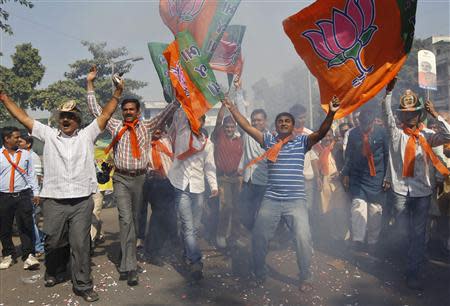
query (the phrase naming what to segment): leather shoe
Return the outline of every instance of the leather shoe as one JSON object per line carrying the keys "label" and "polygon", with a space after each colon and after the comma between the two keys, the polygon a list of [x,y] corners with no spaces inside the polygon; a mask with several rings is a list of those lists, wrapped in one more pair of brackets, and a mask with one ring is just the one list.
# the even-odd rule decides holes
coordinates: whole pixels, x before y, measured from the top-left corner
{"label": "leather shoe", "polygon": [[129,271],[128,274],[128,278],[127,282],[128,286],[134,286],[138,285],[138,276],[136,271]]}
{"label": "leather shoe", "polygon": [[128,279],[128,272],[124,271],[126,272],[119,272],[119,281],[124,281]]}
{"label": "leather shoe", "polygon": [[74,288],[73,287],[73,292],[78,296],[82,297],[86,302],[94,302],[100,299],[97,293],[92,289],[85,290],[81,291]]}

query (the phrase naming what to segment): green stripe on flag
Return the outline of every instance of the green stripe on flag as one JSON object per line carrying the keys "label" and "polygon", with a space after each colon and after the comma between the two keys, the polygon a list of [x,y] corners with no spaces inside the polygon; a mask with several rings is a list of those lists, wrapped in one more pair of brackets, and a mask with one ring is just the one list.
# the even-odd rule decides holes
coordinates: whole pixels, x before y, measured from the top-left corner
{"label": "green stripe on flag", "polygon": [[414,38],[415,24],[415,20],[417,5],[417,0],[397,0],[397,4],[400,12],[401,18],[402,29],[401,30],[401,37],[404,42],[404,49],[405,53],[409,53],[413,43]]}
{"label": "green stripe on flag", "polygon": [[176,36],[180,54],[180,61],[184,71],[187,73],[190,79],[204,96],[210,105],[212,106],[219,102],[224,98],[223,93],[217,82],[214,74],[201,50],[192,36],[188,31],[178,32]]}
{"label": "green stripe on flag", "polygon": [[153,42],[148,44],[148,48],[151,56],[152,61],[154,65],[161,83],[165,100],[169,103],[173,102],[174,98],[174,94],[173,89],[170,78],[168,68],[168,64],[163,54],[164,50],[167,48],[168,44],[162,43],[157,43]]}
{"label": "green stripe on flag", "polygon": [[205,39],[203,43],[202,49],[204,53],[205,59],[209,62],[213,55],[215,50],[227,27],[235,13],[239,5],[241,0],[223,0],[219,1],[217,10],[213,20],[212,21]]}

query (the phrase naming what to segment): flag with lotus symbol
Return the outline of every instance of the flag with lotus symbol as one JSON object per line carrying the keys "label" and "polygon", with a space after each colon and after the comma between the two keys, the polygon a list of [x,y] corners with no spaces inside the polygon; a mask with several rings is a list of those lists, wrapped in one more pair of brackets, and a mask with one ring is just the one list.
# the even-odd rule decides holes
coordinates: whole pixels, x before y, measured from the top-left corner
{"label": "flag with lotus symbol", "polygon": [[341,107],[335,118],[341,118],[347,115],[372,98],[389,83],[399,71],[404,63],[411,48],[414,36],[415,16],[418,0],[319,0],[298,13],[289,17],[283,22],[284,30],[293,43],[297,52],[305,62],[311,72],[317,79],[319,84],[322,107],[327,111],[329,102],[335,94],[341,101]]}
{"label": "flag with lotus symbol", "polygon": [[239,74],[242,66],[243,60],[242,62],[241,46],[245,32],[247,26],[239,25],[230,25],[225,32],[216,49],[210,61],[210,67],[214,70],[225,72],[232,74]]}
{"label": "flag with lotus symbol", "polygon": [[167,61],[169,70],[169,74],[176,97],[185,112],[194,133],[199,134],[201,126],[199,119],[204,114],[217,103],[223,99],[223,94],[207,61],[202,51],[189,31],[185,31],[177,33],[174,40],[166,49],[163,54]]}
{"label": "flag with lotus symbol", "polygon": [[237,8],[240,4],[240,0],[160,0],[160,4],[159,9],[162,20],[167,25],[174,35],[182,31],[189,30],[202,50],[204,57],[209,61],[213,55],[214,51],[218,45],[220,40],[228,25],[235,13]]}

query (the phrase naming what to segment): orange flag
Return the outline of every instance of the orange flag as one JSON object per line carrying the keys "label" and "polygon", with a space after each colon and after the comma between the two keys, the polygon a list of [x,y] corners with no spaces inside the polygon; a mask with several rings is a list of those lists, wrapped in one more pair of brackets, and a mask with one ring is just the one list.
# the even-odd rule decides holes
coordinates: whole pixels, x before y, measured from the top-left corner
{"label": "orange flag", "polygon": [[417,1],[404,0],[319,0],[298,13],[284,20],[283,25],[286,33],[292,41],[297,52],[317,79],[319,84],[322,107],[327,111],[329,102],[335,94],[342,101],[342,105],[335,118],[341,118],[347,115],[375,96],[399,71],[406,60],[407,54],[410,50],[414,36],[415,16]]}

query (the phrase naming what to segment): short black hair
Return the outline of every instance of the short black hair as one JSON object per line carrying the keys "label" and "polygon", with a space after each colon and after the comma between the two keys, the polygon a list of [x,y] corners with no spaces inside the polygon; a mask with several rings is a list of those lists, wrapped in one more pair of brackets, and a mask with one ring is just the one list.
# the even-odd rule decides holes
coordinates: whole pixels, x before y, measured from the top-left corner
{"label": "short black hair", "polygon": [[17,127],[11,126],[5,126],[2,130],[1,134],[3,142],[4,142],[7,137],[11,137],[11,135],[15,132],[20,132],[20,131]]}
{"label": "short black hair", "polygon": [[223,119],[223,125],[231,123],[231,124],[236,125],[236,121],[234,120],[232,116],[229,115],[227,116]]}
{"label": "short black hair", "polygon": [[252,119],[253,117],[254,116],[258,114],[262,114],[265,120],[266,118],[267,120],[267,113],[262,109],[257,109],[253,110],[250,116]]}
{"label": "short black hair", "polygon": [[295,126],[295,119],[293,115],[291,113],[287,112],[282,112],[278,114],[275,119],[275,123],[277,122],[280,117],[284,116],[289,117],[292,121]]}
{"label": "short black hair", "polygon": [[122,100],[121,105],[121,109],[123,109],[125,105],[126,104],[130,103],[134,103],[138,111],[140,110],[140,103],[138,99],[132,98],[126,98]]}
{"label": "short black hair", "polygon": [[31,149],[33,147],[34,139],[33,137],[29,135],[24,134],[22,135],[21,136],[21,137],[26,143],[30,145]]}
{"label": "short black hair", "polygon": [[306,114],[306,109],[303,105],[299,104],[295,104],[289,109],[289,113],[290,113],[295,116],[299,116],[301,114]]}

